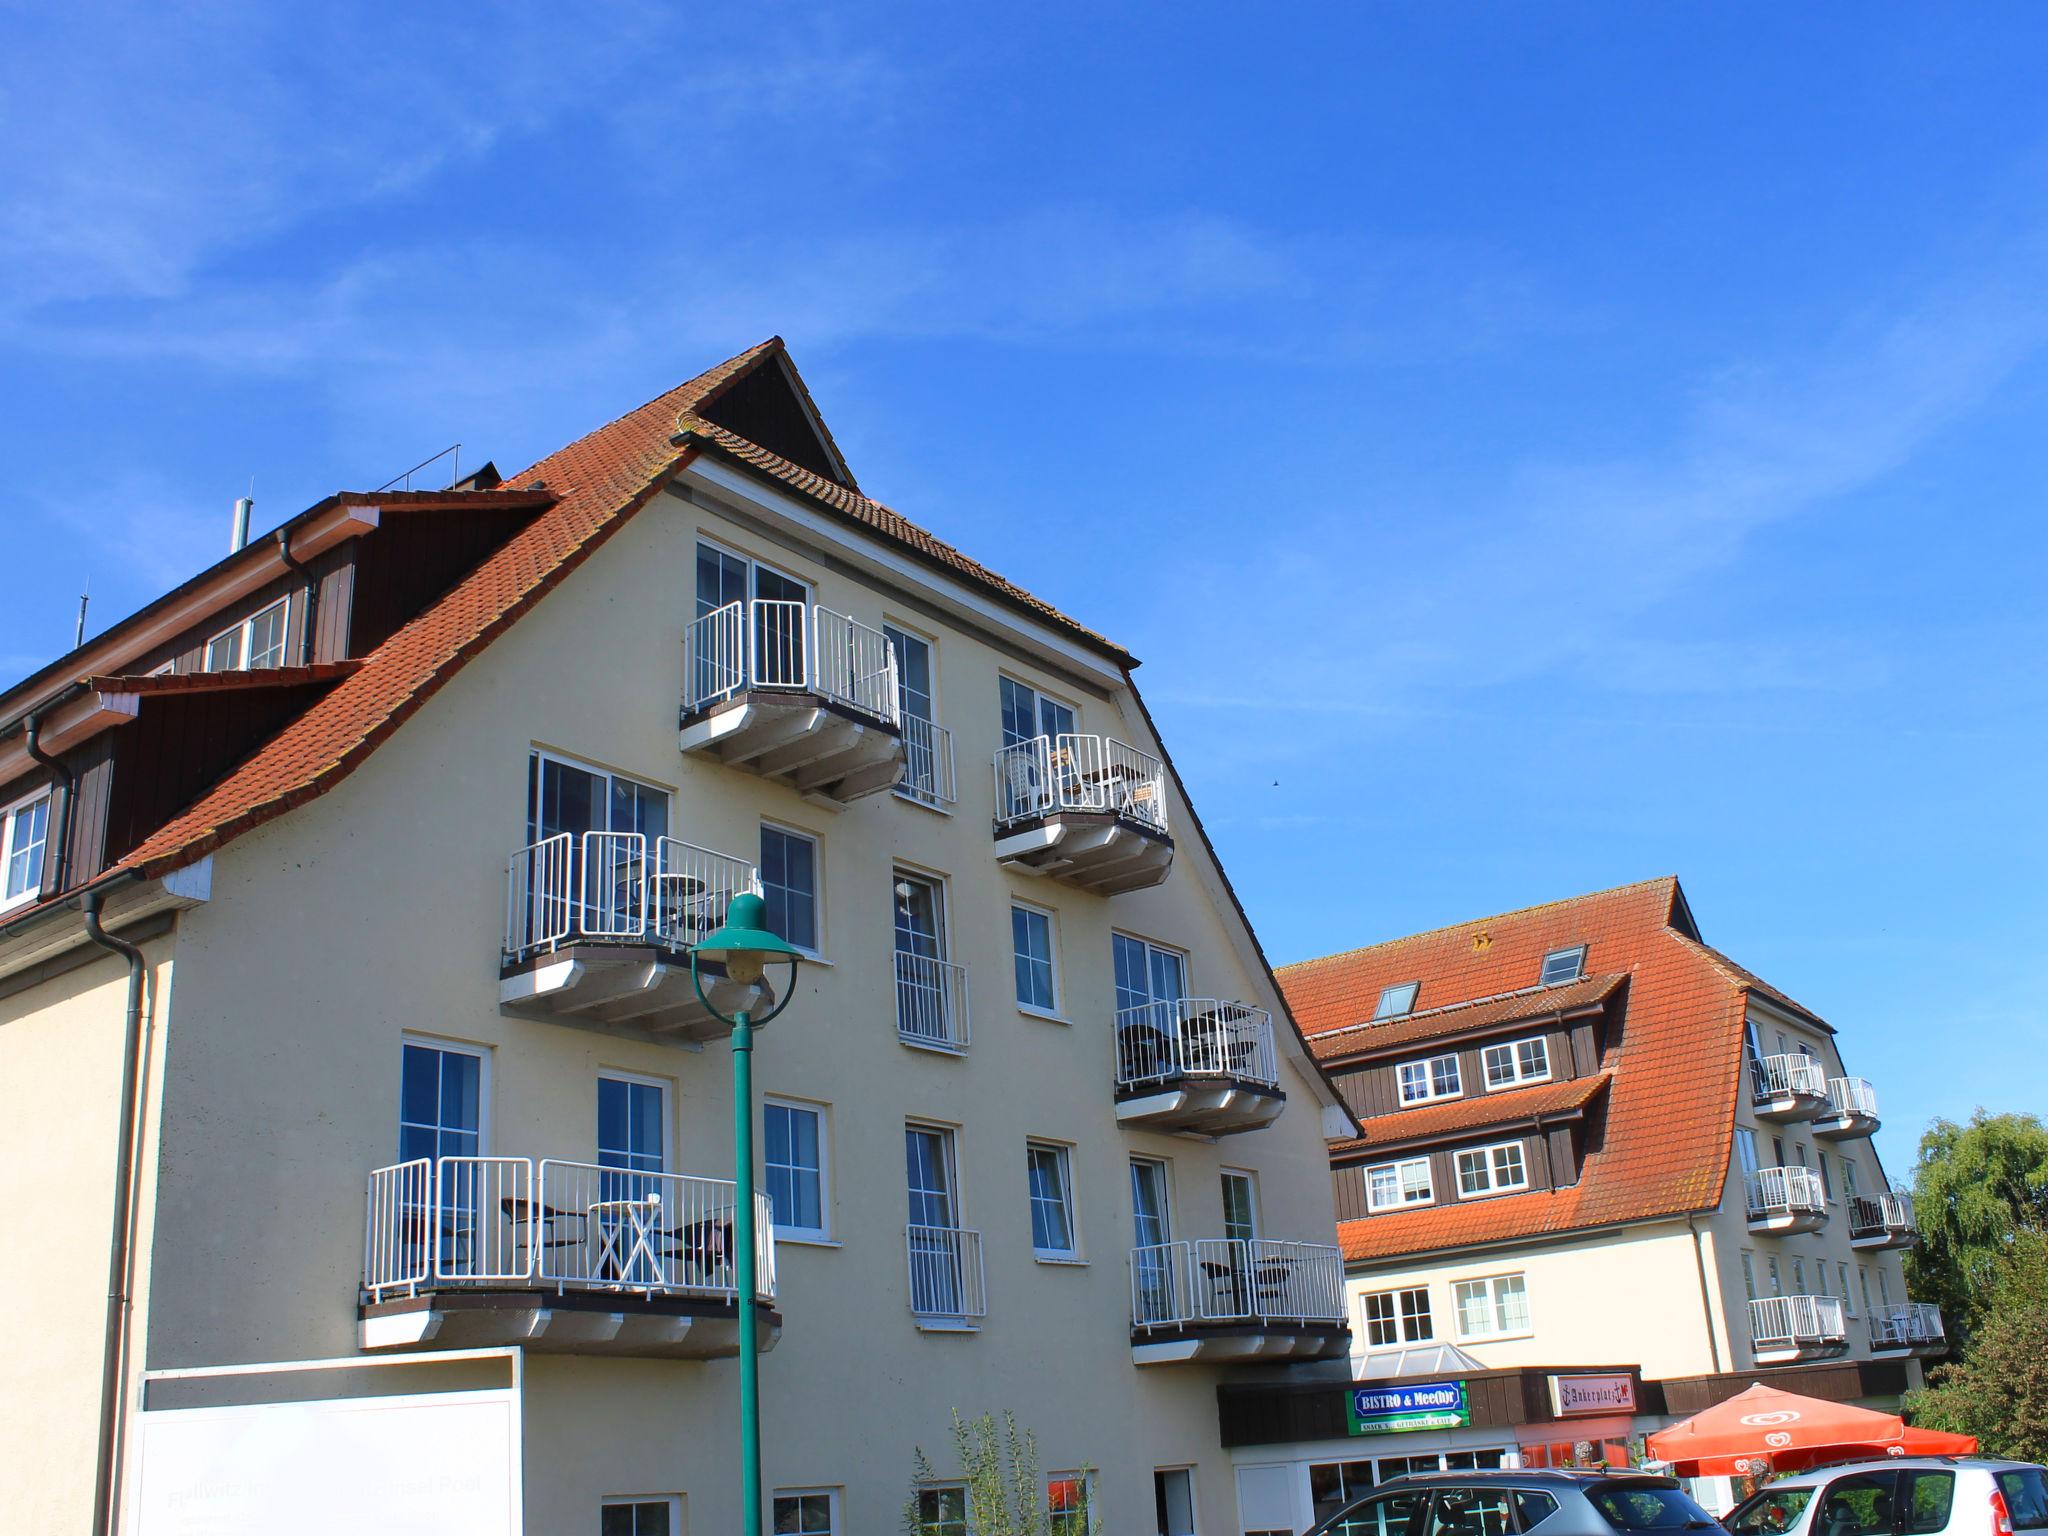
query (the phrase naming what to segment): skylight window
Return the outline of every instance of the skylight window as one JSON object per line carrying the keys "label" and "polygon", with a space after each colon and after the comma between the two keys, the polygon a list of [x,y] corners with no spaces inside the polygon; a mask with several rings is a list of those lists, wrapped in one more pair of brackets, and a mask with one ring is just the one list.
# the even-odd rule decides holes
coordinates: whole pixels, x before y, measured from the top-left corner
{"label": "skylight window", "polygon": [[1419,981],[1387,986],[1380,994],[1373,1018],[1379,1020],[1401,1017],[1413,1010],[1419,987]]}
{"label": "skylight window", "polygon": [[1548,985],[1578,980],[1583,974],[1586,946],[1580,945],[1549,951],[1544,958],[1539,980],[1539,985]]}

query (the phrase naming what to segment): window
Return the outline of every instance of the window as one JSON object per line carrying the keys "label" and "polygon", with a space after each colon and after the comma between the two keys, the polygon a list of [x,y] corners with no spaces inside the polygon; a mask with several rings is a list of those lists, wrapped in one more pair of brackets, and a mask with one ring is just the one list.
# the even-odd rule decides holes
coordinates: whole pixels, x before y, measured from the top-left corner
{"label": "window", "polygon": [[671,1496],[645,1498],[607,1498],[601,1505],[600,1536],[680,1536],[681,1526],[677,1500]]}
{"label": "window", "polygon": [[1379,997],[1373,1017],[1377,1020],[1404,1016],[1413,1010],[1419,987],[1419,982],[1409,982],[1389,986],[1383,989]]}
{"label": "window", "polygon": [[1576,980],[1582,975],[1586,948],[1583,944],[1551,951],[1544,956],[1538,985],[1550,985]]}
{"label": "window", "polygon": [[1056,1144],[1027,1142],[1027,1171],[1034,1253],[1040,1259],[1070,1260],[1076,1257],[1069,1148]]}
{"label": "window", "polygon": [[[751,637],[753,683],[801,687],[808,682],[804,609],[811,597],[806,583],[701,540],[697,546],[696,615],[698,619],[750,596],[756,600]],[[734,680],[727,670],[733,663],[718,655],[719,645],[704,646],[699,658],[700,673],[695,691],[700,698],[714,696]],[[729,646],[737,636],[728,636],[725,643]]]}
{"label": "window", "polygon": [[1170,1077],[1180,1072],[1181,1056],[1176,1047],[1182,1025],[1182,1005],[1187,989],[1187,963],[1184,954],[1126,934],[1113,933],[1112,940],[1119,1083],[1126,1084]]}
{"label": "window", "polygon": [[1511,1490],[1488,1487],[1447,1487],[1439,1490],[1434,1530],[1440,1536],[1509,1536],[1514,1528],[1510,1510]]}
{"label": "window", "polygon": [[917,1493],[916,1527],[918,1536],[967,1536],[966,1493],[964,1485],[940,1485],[921,1489]]}
{"label": "window", "polygon": [[2039,1467],[2003,1469],[1994,1474],[1999,1490],[2005,1499],[2014,1531],[2048,1529],[2048,1478]]}
{"label": "window", "polygon": [[1403,1063],[1397,1068],[1400,1100],[1405,1105],[1429,1102],[1440,1099],[1458,1096],[1461,1091],[1459,1059],[1455,1052],[1427,1059]]}
{"label": "window", "polygon": [[1255,1176],[1249,1172],[1238,1170],[1224,1170],[1221,1175],[1223,1218],[1223,1234],[1226,1239],[1249,1242],[1258,1237],[1257,1204]]}
{"label": "window", "polygon": [[1379,1347],[1428,1341],[1435,1338],[1428,1289],[1417,1287],[1365,1293],[1362,1299],[1368,1345]]}
{"label": "window", "polygon": [[213,637],[205,648],[203,665],[206,672],[267,669],[283,665],[289,598],[282,599],[249,618]]}
{"label": "window", "polygon": [[1853,1159],[1843,1155],[1840,1160],[1844,1190],[1847,1197],[1853,1201],[1858,1193],[1856,1165]]}
{"label": "window", "polygon": [[1076,716],[1074,709],[1017,680],[1004,676],[999,679],[999,704],[1001,716],[1002,746],[1009,747],[1043,736],[1055,738],[1076,733]]}
{"label": "window", "polygon": [[1429,1204],[1433,1199],[1430,1163],[1426,1157],[1370,1166],[1365,1170],[1369,1210],[1377,1211]]}
{"label": "window", "polygon": [[1865,1312],[1870,1311],[1871,1303],[1868,1269],[1858,1265],[1858,1282],[1860,1298]]}
{"label": "window", "polygon": [[839,1527],[836,1518],[837,1490],[825,1489],[777,1491],[772,1498],[772,1530],[776,1536],[837,1536]]}
{"label": "window", "polygon": [[806,835],[763,823],[760,835],[760,876],[769,929],[799,948],[815,954],[818,948],[819,926],[818,915],[817,842]]}
{"label": "window", "polygon": [[1848,1264],[1841,1261],[1838,1265],[1838,1274],[1840,1285],[1840,1294],[1843,1301],[1846,1315],[1851,1318],[1857,1316],[1856,1304],[1851,1290]]}
{"label": "window", "polygon": [[1878,1273],[1879,1292],[1881,1304],[1888,1309],[1892,1303],[1890,1291],[1888,1272],[1880,1266]]}
{"label": "window", "polygon": [[1557,1501],[1551,1494],[1533,1490],[1515,1490],[1513,1496],[1521,1531],[1528,1532],[1557,1510]]}
{"label": "window", "polygon": [[906,1125],[906,1157],[910,1294],[912,1313],[925,1318],[965,1318],[979,1282],[960,1232],[953,1130],[910,1123]]}
{"label": "window", "polygon": [[1835,1196],[1828,1158],[1825,1152],[1817,1154],[1817,1165],[1823,1190],[1824,1199],[1831,1203],[1835,1201]]}
{"label": "window", "polygon": [[[528,849],[519,856],[519,874],[528,893],[524,914],[518,914],[531,940],[557,936],[562,919],[592,933],[612,935],[636,933],[647,919],[644,876],[649,856],[659,858],[658,843],[668,833],[669,793],[595,767],[535,749],[529,759],[527,822]],[[693,913],[698,927],[686,920],[684,928],[699,935],[722,920],[732,892],[704,892]],[[588,833],[613,835],[586,839]]]}
{"label": "window", "polygon": [[768,1098],[763,1104],[764,1158],[767,1187],[777,1236],[821,1240],[829,1237],[823,1110],[817,1107]]}
{"label": "window", "polygon": [[1093,1500],[1092,1475],[1084,1472],[1055,1472],[1047,1477],[1046,1496],[1050,1536],[1090,1536]]}
{"label": "window", "polygon": [[662,1085],[648,1080],[602,1075],[598,1079],[598,1117],[597,1136],[598,1164],[606,1168],[656,1174],[665,1170],[666,1122],[666,1092]]}
{"label": "window", "polygon": [[1897,1528],[1901,1536],[1932,1536],[1945,1530],[1949,1524],[1955,1488],[1954,1472],[1920,1469],[1901,1469],[1897,1505],[1903,1517]]}
{"label": "window", "polygon": [[1547,1081],[1551,1075],[1547,1037],[1536,1037],[1487,1047],[1482,1054],[1486,1086],[1489,1090]]}
{"label": "window", "polygon": [[477,1050],[407,1040],[403,1046],[399,1148],[400,1160],[479,1155],[483,1149],[483,1123],[485,1056]]}
{"label": "window", "polygon": [[1330,1536],[1421,1536],[1426,1526],[1431,1491],[1424,1489],[1396,1489],[1369,1498],[1349,1513],[1346,1519],[1331,1528]]}
{"label": "window", "polygon": [[1460,1337],[1471,1338],[1527,1334],[1531,1329],[1525,1277],[1519,1274],[1456,1282],[1453,1286],[1453,1298]]}
{"label": "window", "polygon": [[1455,1159],[1461,1198],[1528,1188],[1528,1178],[1523,1143],[1516,1141],[1458,1152]]}
{"label": "window", "polygon": [[1754,1174],[1758,1169],[1758,1153],[1755,1131],[1746,1127],[1736,1127],[1735,1140],[1741,1166],[1745,1174]]}
{"label": "window", "polygon": [[1139,1317],[1163,1319],[1177,1315],[1178,1273],[1171,1248],[1171,1220],[1167,1164],[1156,1159],[1133,1157],[1130,1162],[1133,1208],[1133,1277],[1134,1301]]}
{"label": "window", "polygon": [[0,910],[32,901],[42,892],[51,795],[47,788],[0,810]]}
{"label": "window", "polygon": [[1742,1250],[1740,1256],[1740,1264],[1746,1299],[1752,1301],[1757,1300],[1757,1294],[1752,1251]]}
{"label": "window", "polygon": [[1803,1258],[1795,1255],[1792,1261],[1793,1283],[1793,1295],[1806,1295],[1806,1285],[1804,1263]]}
{"label": "window", "polygon": [[1016,999],[1019,1007],[1035,1012],[1051,1014],[1057,1011],[1051,915],[1043,910],[1021,904],[1012,904],[1011,915]]}
{"label": "window", "polygon": [[894,649],[897,665],[897,700],[902,717],[906,762],[904,774],[895,787],[898,795],[934,807],[950,804],[955,798],[950,737],[935,728],[934,674],[931,642],[888,623],[882,630]]}
{"label": "window", "polygon": [[956,985],[959,973],[947,960],[948,947],[943,886],[936,880],[898,870],[893,880],[895,962],[899,1037],[908,1043],[950,1050],[961,1049],[966,1043],[965,995]]}
{"label": "window", "polygon": [[1782,1536],[1799,1524],[1801,1515],[1817,1490],[1809,1487],[1778,1487],[1764,1490],[1740,1506],[1723,1524],[1738,1536]]}
{"label": "window", "polygon": [[1189,1467],[1154,1469],[1156,1528],[1158,1536],[1196,1536],[1192,1475]]}

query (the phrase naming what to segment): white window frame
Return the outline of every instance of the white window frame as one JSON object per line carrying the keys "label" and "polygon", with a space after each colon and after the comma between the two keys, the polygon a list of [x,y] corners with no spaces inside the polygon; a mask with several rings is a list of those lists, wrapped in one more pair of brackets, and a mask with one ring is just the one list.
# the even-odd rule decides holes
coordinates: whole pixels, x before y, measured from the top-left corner
{"label": "white window frame", "polygon": [[[1063,994],[1059,963],[1060,951],[1058,917],[1055,910],[1012,896],[1010,907],[1043,918],[1046,925],[1048,951],[1047,962],[1050,975],[1051,1004],[1049,1008],[1017,1000],[1017,1006],[1020,1012],[1030,1016],[1064,1023]],[[1013,990],[1014,995],[1014,969],[1018,954],[1015,944],[1014,918],[1012,922]]]}
{"label": "white window frame", "polygon": [[759,822],[755,842],[756,879],[760,879],[761,850],[760,832],[768,831],[809,842],[813,852],[813,925],[816,941],[814,946],[806,946],[790,940],[792,946],[809,959],[820,961],[824,959],[827,944],[825,851],[823,838],[816,833],[788,823],[763,817]]}
{"label": "white window frame", "polygon": [[[1543,1033],[1500,1042],[1484,1047],[1481,1054],[1483,1086],[1488,1093],[1548,1082],[1553,1075],[1549,1037]],[[1523,1071],[1522,1050],[1532,1044],[1541,1052],[1542,1065],[1540,1070]],[[1496,1052],[1507,1052],[1508,1073],[1496,1079],[1493,1059]]]}
{"label": "white window frame", "polygon": [[625,1506],[664,1505],[668,1510],[670,1536],[683,1536],[681,1495],[673,1494],[642,1494],[638,1495],[607,1495],[600,1500],[600,1509]]}
{"label": "white window frame", "polygon": [[1754,1301],[1758,1298],[1753,1261],[1753,1250],[1743,1249],[1739,1253],[1741,1274],[1744,1282],[1746,1300]]}
{"label": "white window frame", "polygon": [[1002,680],[1006,680],[1032,693],[1034,734],[1024,740],[1032,740],[1043,734],[1044,703],[1049,702],[1055,707],[1066,711],[1073,719],[1073,734],[1083,734],[1082,712],[1079,705],[1040,685],[1013,672],[1000,671],[998,683],[998,738],[1002,732],[1001,708],[1002,704]]}
{"label": "white window frame", "polygon": [[[1394,1069],[1398,1101],[1403,1108],[1458,1098],[1463,1096],[1461,1053],[1454,1051],[1397,1063]],[[1424,1074],[1425,1093],[1411,1096],[1403,1073],[1412,1068],[1420,1068]],[[1448,1061],[1453,1085],[1447,1089],[1439,1088],[1437,1066]]]}
{"label": "white window frame", "polygon": [[[973,1529],[971,1512],[967,1507],[967,1484],[961,1480],[941,1479],[918,1485],[913,1496],[920,1499],[923,1494],[929,1492],[936,1493],[948,1490],[957,1490],[961,1495],[963,1511],[962,1530],[971,1536]],[[917,1529],[921,1536],[931,1529],[923,1520],[920,1513],[917,1523]]]}
{"label": "white window frame", "polygon": [[[1405,1017],[1413,1013],[1419,993],[1419,980],[1386,986],[1381,990],[1372,1019],[1378,1021]],[[1399,1007],[1389,1007],[1392,1000],[1399,1000]]]}
{"label": "white window frame", "polygon": [[833,1211],[831,1169],[831,1121],[829,1104],[781,1095],[763,1095],[762,1141],[764,1174],[766,1169],[766,1109],[771,1106],[781,1109],[815,1116],[818,1124],[818,1161],[819,1209],[822,1225],[817,1228],[802,1227],[777,1221],[773,1228],[776,1241],[828,1244],[833,1242]]}
{"label": "white window frame", "polygon": [[[1367,1166],[1363,1172],[1368,1211],[1379,1212],[1418,1208],[1435,1203],[1431,1158],[1424,1156],[1397,1160]],[[1394,1201],[1381,1203],[1375,1198],[1373,1178],[1374,1172],[1391,1169],[1394,1175],[1397,1197]],[[1410,1197],[1402,1171],[1418,1166],[1424,1171],[1422,1194]]]}
{"label": "white window frame", "polygon": [[[1251,1232],[1251,1237],[1254,1241],[1262,1234],[1262,1202],[1258,1176],[1255,1170],[1238,1166],[1224,1166],[1219,1168],[1219,1198],[1231,1180],[1241,1180],[1248,1189]],[[1223,1207],[1227,1214],[1227,1202]]]}
{"label": "white window frame", "polygon": [[[700,529],[695,536],[695,542],[710,547],[719,553],[741,562],[747,567],[745,602],[755,602],[758,585],[757,570],[764,569],[777,578],[805,588],[804,606],[807,611],[819,602],[817,580],[755,556],[717,536]],[[695,584],[696,568],[696,549],[691,549],[691,609],[693,616],[697,600]]]}
{"label": "white window frame", "polygon": [[[291,597],[289,593],[238,622],[209,637],[201,649],[201,672],[218,672],[271,670],[284,665],[284,659],[289,650],[291,607]],[[251,665],[253,632],[256,622],[279,609],[283,609],[279,641],[279,662],[259,669]],[[229,636],[237,637],[235,665],[217,668],[211,666],[211,653],[214,646]]]}
{"label": "white window frame", "polygon": [[[1429,1287],[1425,1285],[1404,1285],[1360,1293],[1360,1331],[1368,1349],[1382,1349],[1435,1340],[1434,1309]],[[1384,1298],[1389,1310],[1388,1322],[1392,1324],[1393,1338],[1384,1342],[1376,1342],[1371,1338],[1373,1322],[1370,1303]],[[1403,1304],[1404,1298],[1417,1294],[1423,1297],[1423,1316],[1428,1322],[1429,1332],[1422,1335],[1411,1330],[1409,1314]]]}
{"label": "white window frame", "polygon": [[[1034,1230],[1033,1255],[1040,1263],[1073,1265],[1084,1263],[1073,1179],[1071,1144],[1041,1137],[1028,1137],[1026,1143],[1028,1176],[1033,1153],[1049,1152],[1054,1155],[1060,1181],[1061,1204],[1068,1232],[1069,1248],[1062,1250],[1037,1246]],[[1035,1204],[1036,1200],[1027,1176],[1027,1205]]]}
{"label": "white window frame", "polygon": [[0,896],[0,912],[33,903],[41,897],[50,862],[50,842],[60,834],[54,815],[55,803],[53,787],[46,785],[0,808],[0,882],[4,879],[16,852],[15,839],[21,816],[41,802],[48,802],[44,814],[43,842],[32,883],[13,896]]}
{"label": "white window frame", "polygon": [[1079,1484],[1081,1503],[1078,1528],[1079,1536],[1085,1536],[1099,1525],[1099,1516],[1097,1482],[1094,1469],[1064,1469],[1044,1472],[1046,1506],[1049,1532],[1057,1533],[1060,1528],[1058,1514],[1051,1510],[1051,1494],[1053,1485],[1057,1482],[1071,1481]]}
{"label": "white window frame", "polygon": [[[840,1514],[842,1490],[839,1486],[818,1486],[814,1487],[790,1487],[776,1488],[771,1493],[769,1507],[769,1528],[776,1529],[774,1503],[779,1500],[822,1497],[826,1498],[829,1515],[829,1531],[824,1536],[843,1536],[843,1528]],[[803,1536],[814,1536],[813,1532]]]}
{"label": "white window frame", "polygon": [[[673,1157],[674,1085],[671,1080],[651,1075],[607,1067],[599,1067],[594,1074],[597,1081],[608,1079],[627,1084],[653,1088],[658,1094],[661,1141],[661,1173],[675,1172]],[[593,1114],[593,1146],[597,1148],[599,1162],[604,1149],[597,1145],[597,1117]]]}
{"label": "white window frame", "polygon": [[1844,1306],[1845,1315],[1852,1319],[1858,1316],[1856,1305],[1850,1282],[1849,1267],[1847,1261],[1838,1261],[1838,1273]]}
{"label": "white window frame", "polygon": [[[1522,1191],[1529,1189],[1529,1151],[1523,1140],[1511,1140],[1460,1150],[1454,1156],[1454,1170],[1459,1199],[1477,1199],[1503,1193]],[[1466,1158],[1479,1157],[1486,1182],[1482,1187],[1468,1191],[1465,1186]],[[1520,1167],[1520,1178],[1518,1182],[1503,1181],[1500,1169],[1500,1153],[1514,1152]]]}
{"label": "white window frame", "polygon": [[[1526,1272],[1516,1271],[1462,1279],[1452,1282],[1452,1318],[1457,1340],[1500,1340],[1531,1337],[1534,1333],[1533,1313]],[[1487,1331],[1471,1332],[1465,1328],[1466,1307],[1461,1293],[1473,1287],[1482,1288],[1487,1301],[1487,1316],[1496,1326]],[[1511,1281],[1520,1283],[1524,1316],[1523,1325],[1518,1329],[1498,1327],[1501,1317],[1501,1287]]]}
{"label": "white window frame", "polygon": [[1157,1481],[1161,1474],[1182,1474],[1188,1494],[1189,1524],[1187,1533],[1173,1533],[1173,1536],[1194,1536],[1202,1530],[1200,1518],[1198,1481],[1196,1475],[1197,1468],[1195,1464],[1158,1465],[1153,1469],[1155,1484],[1155,1499],[1157,1495]]}

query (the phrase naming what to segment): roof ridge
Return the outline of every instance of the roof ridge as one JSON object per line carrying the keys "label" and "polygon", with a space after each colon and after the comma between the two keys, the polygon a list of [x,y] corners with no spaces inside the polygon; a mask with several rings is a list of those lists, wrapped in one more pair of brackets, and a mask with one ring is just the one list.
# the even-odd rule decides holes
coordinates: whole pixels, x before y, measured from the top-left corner
{"label": "roof ridge", "polygon": [[1528,905],[1498,913],[1471,918],[1365,945],[1289,963],[1276,968],[1281,975],[1417,941],[1428,939],[1481,924],[1500,922],[1580,902],[1666,885],[1677,888],[1677,875],[1666,875]]}

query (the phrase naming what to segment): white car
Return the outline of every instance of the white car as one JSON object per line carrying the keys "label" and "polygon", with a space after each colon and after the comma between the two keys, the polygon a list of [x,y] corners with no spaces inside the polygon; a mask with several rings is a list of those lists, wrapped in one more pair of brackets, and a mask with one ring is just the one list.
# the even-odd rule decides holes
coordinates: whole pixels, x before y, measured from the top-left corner
{"label": "white car", "polygon": [[2018,1536],[2022,1533],[2048,1531],[2048,1472],[2035,1464],[1976,1457],[1876,1458],[1837,1464],[1779,1478],[1738,1506],[1723,1522],[1734,1536]]}

